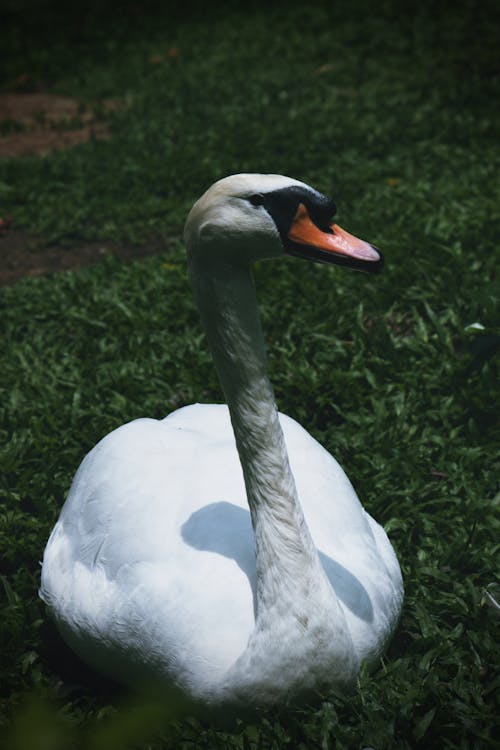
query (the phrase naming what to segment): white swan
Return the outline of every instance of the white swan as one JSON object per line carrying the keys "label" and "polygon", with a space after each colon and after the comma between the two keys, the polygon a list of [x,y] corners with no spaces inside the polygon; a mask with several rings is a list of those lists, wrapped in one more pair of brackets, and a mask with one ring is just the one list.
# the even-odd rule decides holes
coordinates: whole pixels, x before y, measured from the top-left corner
{"label": "white swan", "polygon": [[216,182],[193,206],[185,227],[191,281],[228,406],[197,404],[180,409],[162,420],[138,419],[108,434],[83,460],[45,550],[40,594],[51,610],[63,637],[79,656],[96,669],[134,687],[150,682],[207,705],[243,704],[247,706],[287,701],[308,691],[330,686],[343,689],[353,684],[362,662],[373,663],[380,655],[397,622],[403,595],[400,567],[384,530],[365,512],[339,463],[294,420],[278,413],[266,371],[266,358],[251,270],[252,261],[288,254],[370,270],[382,265],[378,250],[329,223],[334,203],[303,183],[278,175],[235,175]]}

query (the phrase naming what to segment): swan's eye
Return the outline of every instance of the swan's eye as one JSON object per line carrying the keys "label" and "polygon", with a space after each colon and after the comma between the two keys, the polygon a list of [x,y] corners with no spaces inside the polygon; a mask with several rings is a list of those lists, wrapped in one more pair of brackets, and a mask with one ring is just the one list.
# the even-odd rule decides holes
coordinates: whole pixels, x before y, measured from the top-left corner
{"label": "swan's eye", "polygon": [[261,194],[255,194],[251,196],[248,199],[251,204],[255,206],[263,205],[264,201],[264,196]]}

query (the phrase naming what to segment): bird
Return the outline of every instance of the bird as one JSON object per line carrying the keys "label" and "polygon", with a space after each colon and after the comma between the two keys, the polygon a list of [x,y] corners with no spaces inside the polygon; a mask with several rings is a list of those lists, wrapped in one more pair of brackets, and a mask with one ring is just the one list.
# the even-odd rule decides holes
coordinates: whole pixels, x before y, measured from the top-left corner
{"label": "bird", "polygon": [[43,554],[40,593],[64,640],[81,659],[102,674],[136,690],[150,690],[189,705],[224,711],[299,703],[324,690],[352,691],[362,666],[375,667],[396,628],[403,601],[403,583],[398,559],[384,529],[364,510],[349,479],[335,458],[294,419],[278,412],[266,364],[266,353],[252,269],[256,261],[295,257],[370,272],[381,270],[384,257],[375,246],[350,234],[332,221],[336,208],[332,200],[304,182],[275,174],[234,174],[216,181],[194,204],[185,223],[188,274],[226,404],[196,404],[182,407],[162,419],[138,418],[110,432],[83,459]]}

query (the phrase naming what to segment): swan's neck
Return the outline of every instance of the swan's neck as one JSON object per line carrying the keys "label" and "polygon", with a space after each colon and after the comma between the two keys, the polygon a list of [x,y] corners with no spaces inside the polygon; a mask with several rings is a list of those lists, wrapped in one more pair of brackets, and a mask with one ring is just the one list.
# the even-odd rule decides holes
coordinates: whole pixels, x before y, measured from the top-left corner
{"label": "swan's neck", "polygon": [[331,681],[332,669],[337,673],[339,684],[354,679],[358,665],[342,608],[327,579],[303,515],[289,461],[272,388],[266,372],[266,357],[253,281],[249,267],[220,266],[203,268],[191,266],[191,278],[220,381],[227,400],[244,478],[254,533],[257,579],[255,627],[246,649],[228,672],[221,691],[245,701],[275,700],[283,685],[284,692],[299,691]]}
{"label": "swan's neck", "polygon": [[242,467],[255,537],[257,576],[257,622],[277,606],[289,607],[291,600],[296,602],[310,594],[311,579],[317,582],[318,575],[323,577],[323,572],[299,502],[271,385],[266,370],[266,356],[253,279],[249,267],[218,264],[215,268],[191,267],[192,281],[217,371],[228,404],[237,447]]}

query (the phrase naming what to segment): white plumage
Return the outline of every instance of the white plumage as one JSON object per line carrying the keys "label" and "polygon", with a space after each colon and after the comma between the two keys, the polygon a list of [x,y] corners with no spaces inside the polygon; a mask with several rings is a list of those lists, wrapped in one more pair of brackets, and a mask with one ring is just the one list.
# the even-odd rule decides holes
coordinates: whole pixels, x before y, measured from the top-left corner
{"label": "white plumage", "polygon": [[277,412],[265,368],[265,353],[249,264],[257,258],[282,256],[288,248],[285,225],[290,207],[290,223],[300,203],[313,213],[325,198],[302,183],[275,175],[237,175],[218,182],[194,205],[185,229],[192,283],[228,405],[190,405],[161,420],[139,419],[108,434],[83,460],[44,553],[41,592],[69,646],[94,668],[135,688],[160,689],[211,706],[234,704],[247,706],[286,701],[321,687],[351,687],[363,661],[373,663],[382,651],[397,622],[403,595],[399,565],[384,530],[365,512],[341,467],[296,421]]}

